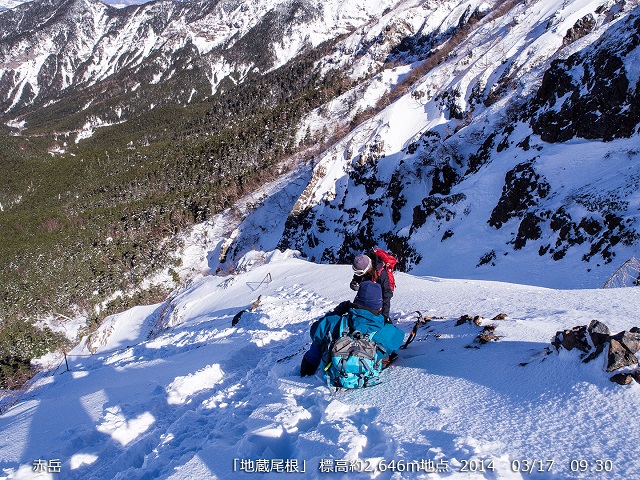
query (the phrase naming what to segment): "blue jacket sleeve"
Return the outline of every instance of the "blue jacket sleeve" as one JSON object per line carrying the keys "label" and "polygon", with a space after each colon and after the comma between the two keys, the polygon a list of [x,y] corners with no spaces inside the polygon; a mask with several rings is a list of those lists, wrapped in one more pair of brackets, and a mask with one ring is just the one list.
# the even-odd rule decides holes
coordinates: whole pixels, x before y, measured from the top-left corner
{"label": "blue jacket sleeve", "polygon": [[332,332],[338,321],[340,321],[341,317],[337,315],[328,315],[313,323],[310,329],[310,334],[312,342],[318,346],[322,352],[322,350],[331,343],[332,337]]}

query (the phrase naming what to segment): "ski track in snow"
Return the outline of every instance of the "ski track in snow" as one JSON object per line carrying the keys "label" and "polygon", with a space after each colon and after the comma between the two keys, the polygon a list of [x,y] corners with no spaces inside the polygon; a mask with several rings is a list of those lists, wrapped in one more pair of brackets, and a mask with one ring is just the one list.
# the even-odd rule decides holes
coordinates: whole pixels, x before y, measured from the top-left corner
{"label": "ski track in snow", "polygon": [[[61,460],[61,478],[81,479],[212,478],[350,478],[523,478],[528,474],[513,471],[513,466],[536,460],[535,469],[546,469],[553,460],[552,471],[536,473],[536,478],[594,478],[571,470],[571,460],[610,460],[615,468],[605,478],[631,478],[640,472],[640,462],[629,454],[628,447],[640,440],[632,415],[640,404],[640,384],[621,387],[610,382],[601,357],[585,366],[574,352],[543,354],[554,332],[599,318],[609,324],[613,333],[634,325],[638,302],[636,289],[564,291],[492,282],[449,280],[400,274],[391,312],[406,333],[412,328],[417,308],[436,318],[419,329],[416,339],[382,375],[382,384],[362,390],[333,392],[320,376],[299,378],[299,363],[309,341],[309,323],[352,294],[347,286],[351,274],[348,266],[317,265],[275,254],[271,261],[237,276],[231,285],[221,277],[202,277],[172,296],[170,309],[164,304],[140,307],[108,319],[91,342],[82,342],[70,355],[70,373],[61,368],[37,379],[30,393],[0,418],[0,471],[8,478],[33,478],[33,460]],[[504,311],[510,317],[495,322],[500,341],[474,348],[473,340],[482,327],[454,324],[463,313],[490,317]],[[437,473],[380,471],[394,459],[405,469],[429,460],[449,471]],[[248,468],[277,468],[281,459],[291,472],[245,473]],[[465,472],[471,461],[496,471]],[[246,310],[235,328],[230,325],[235,313]],[[256,287],[268,272],[274,281]],[[251,311],[250,304],[260,296],[260,304]],[[324,474],[320,467],[338,470]],[[97,353],[88,356],[89,345]]]}

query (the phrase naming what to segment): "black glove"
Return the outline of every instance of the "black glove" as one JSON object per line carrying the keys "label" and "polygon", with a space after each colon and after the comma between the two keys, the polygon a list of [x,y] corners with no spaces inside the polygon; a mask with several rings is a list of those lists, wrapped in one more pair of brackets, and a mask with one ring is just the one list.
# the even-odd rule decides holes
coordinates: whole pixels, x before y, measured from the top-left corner
{"label": "black glove", "polygon": [[300,368],[300,376],[302,377],[309,376],[313,376],[315,373],[318,367],[318,365],[314,365],[307,360],[307,359],[303,357]]}
{"label": "black glove", "polygon": [[350,288],[354,291],[358,291],[359,290],[360,282],[356,281],[357,280],[352,280],[350,284]]}

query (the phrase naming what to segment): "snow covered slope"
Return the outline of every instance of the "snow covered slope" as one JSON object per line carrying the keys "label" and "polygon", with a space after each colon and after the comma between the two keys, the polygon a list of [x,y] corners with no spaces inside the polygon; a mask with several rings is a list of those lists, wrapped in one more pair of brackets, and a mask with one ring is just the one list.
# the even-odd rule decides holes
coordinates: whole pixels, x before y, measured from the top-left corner
{"label": "snow covered slope", "polygon": [[[434,317],[382,377],[382,384],[364,390],[334,393],[319,376],[299,378],[298,369],[311,321],[350,295],[348,265],[315,265],[287,254],[255,252],[243,262],[247,272],[229,277],[200,276],[161,304],[139,307],[108,319],[98,331],[69,354],[69,373],[64,366],[38,377],[30,390],[0,417],[0,478],[34,478],[34,469],[60,468],[60,473],[42,473],[39,478],[106,479],[283,478],[320,478],[531,478],[525,470],[536,472],[536,478],[591,478],[628,479],[640,476],[640,461],[632,452],[640,437],[634,417],[640,405],[640,385],[617,386],[609,381],[602,356],[586,365],[572,352],[544,354],[555,331],[601,319],[615,332],[635,326],[640,302],[636,289],[566,291],[483,281],[449,280],[400,274],[391,312],[404,332],[411,330],[418,308]],[[454,324],[462,314],[492,316],[506,312],[508,319],[492,321],[501,340],[483,345],[473,343],[482,326]],[[233,316],[260,298],[259,305],[244,313],[236,327],[230,326]],[[427,472],[430,467],[442,469],[439,474]],[[358,469],[370,471],[356,477]],[[269,468],[273,473],[254,473]]]}
{"label": "snow covered slope", "polygon": [[[261,72],[285,63],[303,49],[329,39],[343,38],[318,64],[325,71],[347,72],[354,87],[312,112],[298,127],[298,141],[330,146],[317,155],[308,182],[295,199],[280,199],[276,216],[273,201],[266,202],[228,237],[221,263],[237,261],[248,250],[296,249],[315,262],[347,262],[354,254],[379,244],[399,256],[401,269],[422,275],[496,280],[565,288],[600,287],[626,259],[638,255],[640,245],[638,127],[639,12],[633,2],[594,2],[586,0],[486,1],[477,0],[342,2],[282,1],[158,2],[117,11],[95,0],[72,0],[60,4],[41,1],[38,9],[22,7],[2,15],[0,37],[5,59],[0,85],[7,117],[21,117],[10,125],[28,128],[29,119],[20,108],[61,101],[59,90],[86,89],[81,101],[70,101],[68,109],[84,110],[72,128],[77,140],[91,136],[97,127],[119,123],[167,101],[184,104],[208,98],[225,78],[241,79],[256,66]],[[102,90],[120,100],[94,104],[93,86]],[[144,88],[158,84],[157,99]],[[25,24],[38,33],[24,36]],[[44,112],[37,107],[31,119]]]}
{"label": "snow covered slope", "polygon": [[0,11],[1,11],[13,8],[23,3],[25,3],[24,2],[13,0],[3,0],[1,1],[0,2]]}
{"label": "snow covered slope", "polygon": [[[316,158],[310,182],[292,207],[279,243],[257,243],[261,249],[292,248],[319,262],[348,262],[353,255],[376,245],[389,248],[400,258],[400,268],[418,274],[457,278],[490,279],[565,288],[600,287],[626,259],[638,255],[640,240],[638,181],[640,177],[638,85],[640,22],[638,9],[628,4],[543,0],[534,2],[407,2],[344,40],[327,66],[348,66],[354,79],[377,67],[381,72],[314,112],[300,128],[301,138],[348,125],[347,132]],[[256,245],[252,235],[245,241],[238,235],[233,249],[240,255]]]}

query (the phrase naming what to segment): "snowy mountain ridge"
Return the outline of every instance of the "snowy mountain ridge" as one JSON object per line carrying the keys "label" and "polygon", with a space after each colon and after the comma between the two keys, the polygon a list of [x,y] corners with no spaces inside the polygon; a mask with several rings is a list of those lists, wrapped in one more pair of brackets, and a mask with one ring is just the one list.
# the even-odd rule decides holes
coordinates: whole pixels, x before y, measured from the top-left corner
{"label": "snowy mountain ridge", "polygon": [[[103,3],[119,8],[122,8],[126,6],[146,3],[150,0],[105,0]],[[27,2],[20,0],[0,0],[0,11],[14,8]]]}
{"label": "snowy mountain ridge", "polygon": [[[265,220],[278,225],[279,239],[245,225],[227,243],[220,263],[237,259],[254,246],[263,250],[292,248],[319,262],[346,262],[351,255],[378,244],[397,253],[402,270],[443,276],[485,278],[560,287],[591,287],[603,284],[621,263],[636,254],[639,240],[637,209],[637,71],[637,8],[617,1],[599,5],[584,0],[531,2],[419,1],[350,3],[274,2],[154,3],[117,11],[93,0],[77,0],[54,6],[43,3],[40,21],[26,5],[1,16],[0,22],[23,15],[39,32],[34,45],[10,28],[0,38],[10,61],[0,78],[8,123],[23,128],[50,108],[66,112],[58,90],[85,91],[69,108],[78,109],[76,142],[92,135],[99,126],[118,124],[165,101],[187,103],[205,99],[225,81],[238,82],[255,67],[263,72],[286,62],[307,46],[345,35],[318,64],[325,71],[346,72],[354,87],[308,115],[298,127],[298,142],[315,144],[334,136],[334,146],[316,156],[309,184],[295,201],[286,200],[287,218]],[[76,15],[86,15],[83,29],[65,26]],[[98,90],[117,96],[117,102],[94,100]],[[254,47],[262,45],[271,55],[255,56]],[[145,86],[167,86],[149,96]],[[607,159],[605,176],[599,174],[602,158]],[[117,85],[115,95],[100,85]],[[41,23],[56,11],[55,22]]]}
{"label": "snowy mountain ridge", "polygon": [[[364,24],[394,3],[390,1],[340,3],[336,1],[320,3],[277,0],[266,2],[241,2],[229,0],[210,2],[155,2],[117,10],[96,0],[68,0],[63,2],[34,1],[6,12],[0,19],[0,106],[7,122],[18,122],[35,107],[51,106],[80,91],[94,92],[84,110],[100,95],[120,97],[122,103],[101,114],[126,120],[135,102],[127,97],[148,86],[181,78],[182,90],[166,94],[173,101],[188,103],[211,96],[226,77],[235,83],[255,69],[265,71],[282,65],[306,48],[317,45]],[[119,89],[102,82],[120,78],[123,84]]]}

